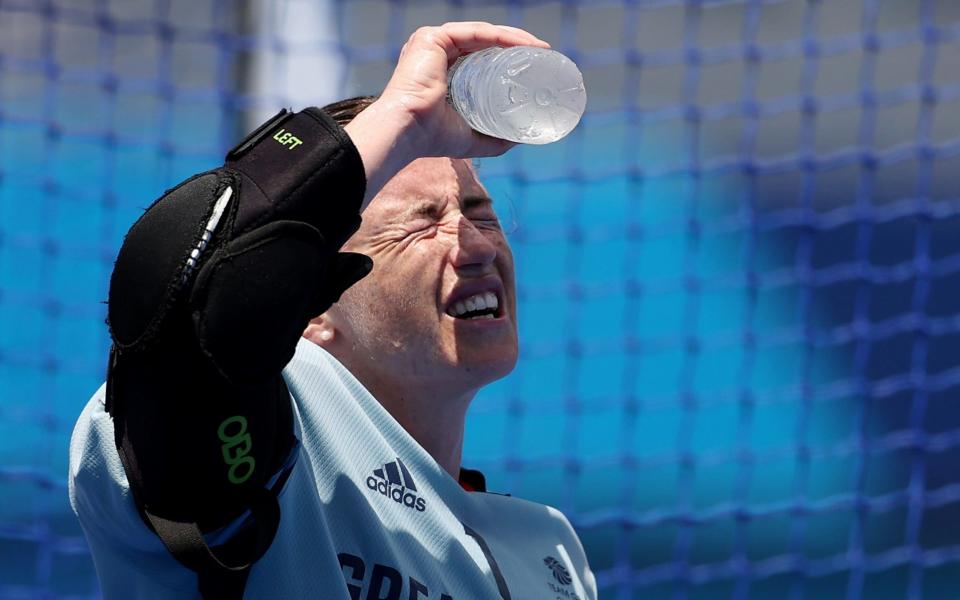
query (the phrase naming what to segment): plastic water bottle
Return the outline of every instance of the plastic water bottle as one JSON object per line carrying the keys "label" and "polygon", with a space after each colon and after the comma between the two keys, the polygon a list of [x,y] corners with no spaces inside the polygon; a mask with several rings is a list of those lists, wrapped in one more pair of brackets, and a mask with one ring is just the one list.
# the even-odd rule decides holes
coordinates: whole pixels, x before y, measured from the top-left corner
{"label": "plastic water bottle", "polygon": [[532,144],[545,144],[559,140],[572,131],[579,122],[586,105],[586,93],[581,73],[575,64],[564,55],[552,50],[528,46],[518,46],[506,48],[493,47],[467,55],[454,64],[448,74],[449,99],[455,108],[473,129],[491,136],[516,142]]}

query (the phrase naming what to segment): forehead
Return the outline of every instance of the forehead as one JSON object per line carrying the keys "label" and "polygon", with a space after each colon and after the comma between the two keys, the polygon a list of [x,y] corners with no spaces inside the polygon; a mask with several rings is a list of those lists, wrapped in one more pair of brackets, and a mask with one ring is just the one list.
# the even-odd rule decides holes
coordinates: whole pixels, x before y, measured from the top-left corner
{"label": "forehead", "polygon": [[480,182],[474,169],[470,162],[464,159],[436,158],[417,159],[402,170],[383,187],[364,215],[365,221],[371,216],[386,218],[408,212],[418,206],[422,208],[444,209],[449,204],[456,208],[462,198],[489,196],[487,192]]}

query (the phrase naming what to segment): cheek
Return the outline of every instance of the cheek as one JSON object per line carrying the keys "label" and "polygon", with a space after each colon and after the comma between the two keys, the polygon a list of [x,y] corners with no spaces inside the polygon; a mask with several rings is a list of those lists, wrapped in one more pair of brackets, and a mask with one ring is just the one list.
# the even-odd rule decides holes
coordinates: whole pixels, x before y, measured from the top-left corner
{"label": "cheek", "polygon": [[499,237],[494,243],[498,250],[498,252],[502,257],[506,264],[510,267],[511,271],[513,270],[514,259],[511,247],[504,237]]}
{"label": "cheek", "polygon": [[499,240],[494,241],[498,256],[497,261],[500,268],[501,272],[505,279],[509,279],[512,285],[515,271],[514,257],[511,248],[508,242],[501,237]]}
{"label": "cheek", "polygon": [[363,281],[346,292],[340,302],[349,318],[351,330],[357,344],[372,351],[390,354],[398,348],[409,346],[413,333],[424,330],[422,323],[423,319],[418,312],[423,303],[411,296],[409,290],[395,285],[391,282],[374,278],[369,281]]}
{"label": "cheek", "polygon": [[438,250],[435,245],[424,242],[410,244],[402,254],[375,259],[374,272],[361,282],[356,297],[382,318],[393,321],[392,327],[407,327],[414,322],[422,323],[424,316],[436,316],[443,261],[437,259]]}

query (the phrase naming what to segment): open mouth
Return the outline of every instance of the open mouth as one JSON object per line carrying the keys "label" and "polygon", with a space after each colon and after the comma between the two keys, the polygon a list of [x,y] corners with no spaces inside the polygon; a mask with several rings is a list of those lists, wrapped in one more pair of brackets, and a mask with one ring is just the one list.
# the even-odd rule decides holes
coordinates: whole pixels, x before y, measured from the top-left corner
{"label": "open mouth", "polygon": [[447,314],[454,318],[466,320],[481,319],[495,319],[502,316],[501,303],[497,294],[491,291],[474,294],[453,303],[447,308]]}

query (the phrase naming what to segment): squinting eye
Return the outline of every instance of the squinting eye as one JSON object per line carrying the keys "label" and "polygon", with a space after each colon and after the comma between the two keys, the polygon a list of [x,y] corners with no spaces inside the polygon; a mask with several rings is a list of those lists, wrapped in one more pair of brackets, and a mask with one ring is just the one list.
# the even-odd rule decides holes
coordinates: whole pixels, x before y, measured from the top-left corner
{"label": "squinting eye", "polygon": [[499,230],[500,226],[499,220],[494,216],[487,216],[483,217],[475,217],[470,220],[479,227],[495,228]]}
{"label": "squinting eye", "polygon": [[493,211],[488,209],[489,210],[479,210],[475,211],[467,217],[472,221],[477,223],[498,222],[498,217]]}
{"label": "squinting eye", "polygon": [[419,218],[408,221],[406,225],[409,230],[414,231],[418,231],[422,230],[427,229],[436,224],[434,220],[423,218]]}

